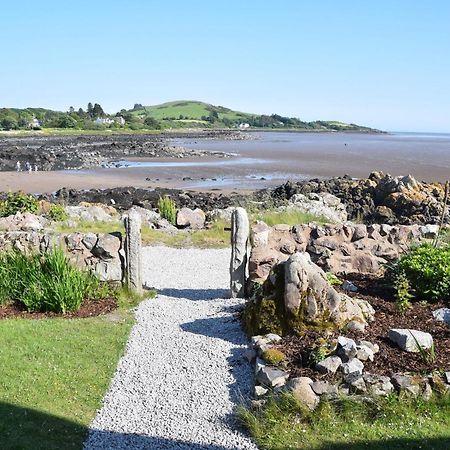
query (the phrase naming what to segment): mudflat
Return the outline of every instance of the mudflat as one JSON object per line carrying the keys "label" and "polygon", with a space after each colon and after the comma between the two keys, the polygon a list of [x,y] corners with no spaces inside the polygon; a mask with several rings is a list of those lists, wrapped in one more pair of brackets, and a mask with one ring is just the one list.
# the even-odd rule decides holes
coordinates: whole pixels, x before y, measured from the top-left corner
{"label": "mudflat", "polygon": [[[113,162],[106,167],[83,168],[78,170],[55,170],[32,173],[6,171],[0,173],[0,191],[52,192],[63,187],[70,187],[79,189],[104,188],[120,186],[177,188],[208,191],[215,190],[227,192],[253,190],[281,184],[289,179],[297,181],[315,178],[327,178],[346,174],[356,178],[367,177],[371,171],[382,171],[396,175],[410,174],[419,180],[445,182],[450,176],[450,134],[392,133],[388,134],[328,133],[295,133],[266,132],[251,134],[256,139],[244,140],[232,140],[225,138],[206,139],[200,136],[173,139],[165,138],[157,147],[178,149],[173,155],[155,152],[150,156],[147,151],[132,152],[123,141],[106,162]],[[208,156],[205,150],[217,154]],[[45,146],[39,149],[45,153]],[[231,153],[232,157],[222,157]]]}

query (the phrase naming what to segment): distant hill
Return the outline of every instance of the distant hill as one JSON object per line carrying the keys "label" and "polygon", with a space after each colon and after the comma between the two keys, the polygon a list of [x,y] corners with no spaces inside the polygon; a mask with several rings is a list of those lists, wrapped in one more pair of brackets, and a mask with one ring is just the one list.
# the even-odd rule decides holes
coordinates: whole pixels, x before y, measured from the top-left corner
{"label": "distant hill", "polygon": [[340,131],[373,132],[379,131],[367,127],[335,121],[317,121],[307,122],[300,119],[282,116],[278,114],[265,115],[236,111],[223,106],[217,106],[203,102],[181,100],[150,106],[135,104],[133,108],[129,110],[123,109],[113,115],[105,113],[102,107],[97,103],[88,103],[86,110],[70,108],[65,112],[39,108],[0,108],[0,130],[7,131],[21,130],[60,129],[89,130],[123,130],[144,131],[187,128],[215,128],[268,129],[308,131]]}
{"label": "distant hill", "polygon": [[293,129],[317,131],[356,131],[373,132],[378,131],[367,127],[335,121],[317,121],[307,122],[299,119],[282,116],[278,114],[264,115],[236,111],[223,106],[217,106],[199,101],[181,100],[149,106],[144,106],[137,103],[133,109],[127,112],[142,120],[149,118],[159,121],[166,121],[174,123],[194,126],[195,123],[207,126],[213,124],[217,126],[234,127],[247,123],[252,128]]}

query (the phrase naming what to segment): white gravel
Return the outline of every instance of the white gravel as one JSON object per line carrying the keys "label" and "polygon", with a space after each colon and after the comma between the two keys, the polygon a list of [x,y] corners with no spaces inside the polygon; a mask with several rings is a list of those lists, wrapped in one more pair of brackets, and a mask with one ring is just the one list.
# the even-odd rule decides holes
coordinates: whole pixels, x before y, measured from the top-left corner
{"label": "white gravel", "polygon": [[84,449],[186,449],[200,450],[257,449],[249,437],[242,432],[233,414],[234,407],[244,398],[248,398],[252,382],[252,370],[242,356],[247,340],[235,315],[243,301],[224,298],[228,294],[230,250],[171,249],[164,247],[146,247],[143,254],[145,284],[162,292],[156,298],[142,302],[136,312],[137,322],[131,333],[124,356],[120,361],[110,388],[105,397],[103,405],[92,424]]}

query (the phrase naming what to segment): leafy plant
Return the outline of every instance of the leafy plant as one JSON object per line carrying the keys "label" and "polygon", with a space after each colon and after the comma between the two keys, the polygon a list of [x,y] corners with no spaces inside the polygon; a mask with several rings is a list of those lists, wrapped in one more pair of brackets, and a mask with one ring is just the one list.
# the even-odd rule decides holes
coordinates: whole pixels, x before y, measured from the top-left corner
{"label": "leafy plant", "polygon": [[398,273],[394,281],[394,287],[396,292],[395,296],[396,300],[396,306],[400,313],[404,313],[412,307],[410,301],[413,297],[411,290],[410,284],[408,279],[403,271]]}
{"label": "leafy plant", "polygon": [[166,196],[164,197],[160,197],[158,203],[158,209],[161,217],[167,220],[174,225],[176,224],[176,219],[177,209],[175,203],[170,197]]}
{"label": "leafy plant", "polygon": [[51,204],[49,210],[46,215],[50,219],[56,222],[62,222],[68,219],[69,217],[63,205],[59,204]]}
{"label": "leafy plant", "polygon": [[15,193],[11,192],[8,193],[6,199],[0,202],[0,216],[4,217],[16,214],[18,212],[25,212],[34,213],[38,212],[39,204],[37,200],[31,195],[26,194],[21,191]]}
{"label": "leafy plant", "polygon": [[403,273],[407,279],[411,288],[415,294],[415,298],[432,302],[450,299],[450,246],[445,246],[438,248],[433,247],[431,244],[425,243],[413,248],[407,253],[400,258],[395,269],[397,274]]}
{"label": "leafy plant", "polygon": [[337,277],[336,275],[331,272],[327,272],[326,275],[327,280],[329,284],[334,285],[340,285],[342,284],[342,280]]}
{"label": "leafy plant", "polygon": [[46,253],[26,255],[16,251],[5,253],[0,256],[0,304],[9,301],[16,301],[22,303],[28,311],[50,311],[60,313],[78,310],[84,300],[88,298],[95,299],[105,295],[105,291],[97,278],[90,273],[73,266],[61,249],[56,249]]}

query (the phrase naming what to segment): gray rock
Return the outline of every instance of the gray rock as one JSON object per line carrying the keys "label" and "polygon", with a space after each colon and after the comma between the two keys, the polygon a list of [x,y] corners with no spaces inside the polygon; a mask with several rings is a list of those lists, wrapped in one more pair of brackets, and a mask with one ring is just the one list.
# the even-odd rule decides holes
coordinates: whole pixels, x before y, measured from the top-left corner
{"label": "gray rock", "polygon": [[252,363],[256,358],[256,352],[255,350],[251,348],[248,348],[244,351],[243,356],[248,362]]}
{"label": "gray rock", "polygon": [[379,352],[379,345],[375,343],[371,343],[370,341],[363,340],[360,340],[356,341],[357,346],[363,346],[369,348],[375,354]]}
{"label": "gray rock", "polygon": [[425,401],[429,401],[432,397],[433,393],[433,391],[430,384],[426,382],[422,393],[422,397]]}
{"label": "gray rock", "polygon": [[391,329],[388,336],[391,341],[395,343],[403,350],[409,352],[419,352],[421,348],[425,350],[432,348],[433,344],[433,339],[431,334],[424,332],[416,330],[408,329]]}
{"label": "gray rock", "polygon": [[176,222],[178,227],[188,227],[194,229],[200,229],[204,228],[206,217],[205,213],[199,208],[193,210],[189,208],[185,207],[179,210],[177,214]]}
{"label": "gray rock", "polygon": [[304,403],[308,408],[312,410],[316,408],[319,403],[320,399],[312,389],[312,385],[313,381],[307,377],[300,377],[289,380],[287,387],[288,389],[296,399]]}
{"label": "gray rock", "polygon": [[342,336],[340,336],[337,338],[337,342],[338,346],[343,347],[349,344],[356,347],[356,344],[354,340],[353,339]]}
{"label": "gray rock", "polygon": [[366,360],[373,361],[374,359],[374,353],[372,349],[367,346],[363,345],[357,345],[357,351],[356,356],[359,360],[364,361],[368,361]]}
{"label": "gray rock", "polygon": [[330,356],[316,364],[315,369],[320,372],[323,373],[335,373],[342,363],[341,357],[337,356]]}
{"label": "gray rock", "polygon": [[362,374],[358,373],[351,373],[344,378],[345,382],[349,387],[351,391],[360,394],[367,392],[367,388],[364,380]]}
{"label": "gray rock", "polygon": [[268,389],[263,387],[264,386],[256,385],[254,389],[255,389],[255,396],[257,397],[261,397],[267,394],[268,393]]}
{"label": "gray rock", "polygon": [[390,380],[390,377],[378,375],[367,373],[366,372],[363,376],[365,382],[369,393],[379,396],[384,396],[388,395],[394,391],[394,387]]}
{"label": "gray rock", "polygon": [[434,311],[433,312],[433,318],[437,321],[445,322],[446,324],[450,326],[450,308],[441,308]]}
{"label": "gray rock", "polygon": [[444,379],[447,384],[450,384],[450,371],[448,371],[444,373]]}
{"label": "gray rock", "polygon": [[100,234],[96,244],[92,251],[93,254],[103,260],[110,260],[118,257],[119,251],[121,247],[121,243],[120,239],[116,236],[111,234]]}
{"label": "gray rock", "polygon": [[[66,206],[65,208],[66,212],[70,218],[78,220],[82,220],[88,222],[103,222],[112,220],[112,215],[105,211],[105,209],[99,206],[93,205],[89,206]],[[108,207],[114,212],[114,208]]]}
{"label": "gray rock", "polygon": [[396,389],[401,393],[405,393],[406,395],[415,397],[420,394],[420,386],[413,377],[409,375],[399,374],[394,374],[391,378],[391,380]]}
{"label": "gray rock", "polygon": [[344,281],[342,285],[343,286],[341,286],[344,291],[351,292],[358,292],[358,287],[351,282],[352,281]]}
{"label": "gray rock", "polygon": [[128,216],[124,217],[124,222],[126,233],[125,245],[126,261],[126,283],[131,290],[138,293],[142,293],[142,252],[141,229],[142,220],[140,214],[134,210],[130,210]]}
{"label": "gray rock", "polygon": [[337,387],[329,382],[325,381],[317,380],[319,381],[314,381],[311,385],[311,387],[316,394],[319,395],[327,394],[328,395],[333,396],[337,395],[338,391]]}
{"label": "gray rock", "polygon": [[273,388],[276,387],[283,386],[286,382],[290,374],[282,370],[267,366],[263,366],[258,372],[256,378],[259,383],[264,386]]}
{"label": "gray rock", "polygon": [[340,369],[344,375],[355,374],[362,374],[364,369],[364,365],[361,361],[356,358],[354,358],[346,362],[341,364]]}
{"label": "gray rock", "polygon": [[85,247],[89,250],[91,250],[96,244],[98,240],[98,236],[94,233],[87,233],[82,239],[82,241]]}
{"label": "gray rock", "polygon": [[357,348],[356,344],[353,340],[352,342],[348,342],[344,345],[339,347],[337,351],[338,356],[340,356],[343,361],[348,361],[352,359],[356,356],[358,351]]}
{"label": "gray rock", "polygon": [[96,263],[94,268],[94,272],[98,277],[102,281],[118,281],[116,282],[122,281],[123,276],[122,265],[120,259],[116,258],[108,261],[100,261]]}

